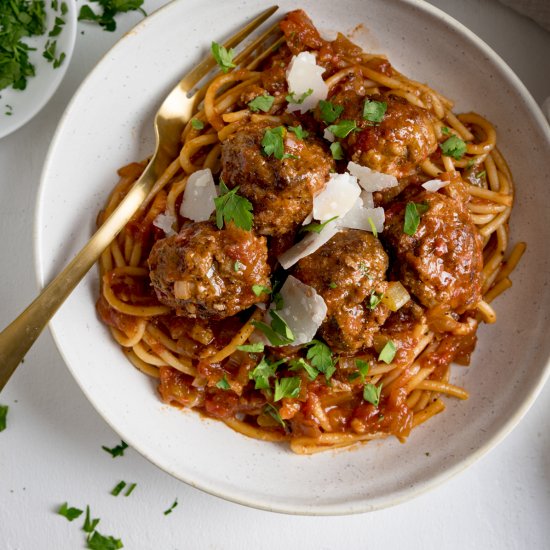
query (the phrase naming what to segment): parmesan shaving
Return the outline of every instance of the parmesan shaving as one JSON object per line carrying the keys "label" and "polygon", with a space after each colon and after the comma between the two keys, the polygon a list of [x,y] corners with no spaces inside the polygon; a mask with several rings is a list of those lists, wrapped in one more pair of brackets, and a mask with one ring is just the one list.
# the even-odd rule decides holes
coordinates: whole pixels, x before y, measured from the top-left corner
{"label": "parmesan shaving", "polygon": [[156,227],[164,231],[166,237],[176,235],[176,231],[172,228],[177,221],[175,217],[168,212],[159,214],[154,220],[152,224]]}
{"label": "parmesan shaving", "polygon": [[426,182],[422,184],[422,187],[426,190],[430,192],[436,192],[450,183],[449,181],[443,181],[439,179],[434,179]]}
{"label": "parmesan shaving", "polygon": [[313,218],[322,222],[324,222],[336,216],[342,217],[352,208],[359,197],[361,190],[355,177],[347,173],[341,174],[332,173],[324,189],[313,198]]}
{"label": "parmesan shaving", "polygon": [[197,171],[191,174],[188,178],[180,208],[180,215],[191,220],[196,222],[207,221],[212,213],[215,209],[214,199],[218,195],[211,170],[207,169]]}
{"label": "parmesan shaving", "polygon": [[324,139],[329,140],[327,141],[333,142],[335,141],[335,137],[333,133],[327,128],[325,128],[323,135]]}
{"label": "parmesan shaving", "polygon": [[301,104],[295,103],[289,103],[287,107],[288,112],[300,111],[302,114],[316,107],[320,100],[326,99],[328,92],[328,87],[323,80],[322,75],[326,69],[317,65],[315,55],[310,52],[301,52],[297,56],[293,56],[288,68],[286,75],[288,85],[289,93],[294,95],[295,99],[300,99],[312,89],[312,94],[307,96]]}
{"label": "parmesan shaving", "polygon": [[397,177],[372,170],[369,168],[356,163],[350,160],[347,167],[348,171],[357,178],[358,181],[362,188],[369,192],[375,192],[394,187],[398,185]]}
{"label": "parmesan shaving", "polygon": [[383,207],[366,207],[360,197],[348,212],[341,218],[336,220],[336,224],[342,228],[357,229],[372,232],[371,220],[378,234],[384,230],[385,214]]}

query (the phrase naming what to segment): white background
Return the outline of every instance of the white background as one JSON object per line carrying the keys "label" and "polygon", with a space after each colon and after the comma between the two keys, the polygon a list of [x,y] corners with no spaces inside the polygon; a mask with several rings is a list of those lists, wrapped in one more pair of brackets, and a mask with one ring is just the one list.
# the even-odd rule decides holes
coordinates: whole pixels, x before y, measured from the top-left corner
{"label": "white background", "polygon": [[[163,473],[129,448],[124,457],[113,459],[100,446],[114,447],[120,440],[93,409],[67,371],[48,332],[44,333],[1,395],[0,404],[9,405],[8,428],[0,434],[0,550],[56,550],[85,548],[81,517],[71,524],[54,512],[63,501],[83,509],[89,503],[94,517],[100,517],[99,532],[119,536],[127,549],[239,549],[244,548],[379,549],[545,549],[550,547],[550,387],[546,387],[525,419],[501,445],[462,474],[433,491],[400,506],[364,515],[331,518],[293,517],[248,509],[199,492]],[[89,24],[79,24],[76,49],[64,82],[49,104],[31,123],[0,142],[0,328],[10,321],[36,294],[33,254],[33,214],[40,172],[50,140],[64,108],[84,77],[112,44],[141,18],[136,13],[119,16],[117,32],[109,34]],[[550,33],[493,0],[435,0],[431,1],[474,31],[501,55],[528,87],[539,104],[550,94]],[[115,498],[108,493],[121,480],[138,484],[132,496]],[[145,0],[148,13],[165,3],[161,0]],[[179,504],[171,515],[162,515],[177,497]]]}

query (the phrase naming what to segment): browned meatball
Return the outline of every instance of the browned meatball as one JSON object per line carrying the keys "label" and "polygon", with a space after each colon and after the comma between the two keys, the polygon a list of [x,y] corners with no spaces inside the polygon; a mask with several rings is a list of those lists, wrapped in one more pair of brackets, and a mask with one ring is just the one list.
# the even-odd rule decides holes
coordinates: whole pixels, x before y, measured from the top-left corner
{"label": "browned meatball", "polygon": [[447,306],[459,314],[474,307],[481,298],[481,288],[482,282],[481,271],[483,267],[482,241],[478,231],[471,221],[469,213],[456,201],[440,193],[423,192],[413,198],[415,203],[426,203],[429,209],[421,215],[419,225],[413,235],[404,234],[405,203],[397,203],[386,211],[386,225],[382,236],[393,258],[393,269],[395,274],[408,289],[425,307],[432,308],[438,305]]}
{"label": "browned meatball", "polygon": [[388,265],[388,258],[378,239],[370,233],[358,230],[348,229],[338,233],[329,241],[315,252],[299,261],[295,270],[294,275],[303,282],[313,287],[325,300],[327,307],[327,316],[320,330],[321,335],[334,351],[342,353],[350,353],[372,345],[373,333],[386,318],[389,312],[382,303],[376,304],[377,298],[386,290],[385,275]]}
{"label": "browned meatball", "polygon": [[265,293],[259,297],[252,292],[252,285],[270,286],[266,239],[232,225],[220,230],[207,221],[185,225],[179,234],[157,241],[153,247],[148,260],[151,281],[160,302],[176,309],[177,313],[186,317],[220,319],[233,315],[265,299]]}
{"label": "browned meatball", "polygon": [[350,160],[375,170],[401,178],[413,175],[421,163],[437,149],[437,142],[430,113],[426,110],[411,104],[401,98],[385,94],[367,99],[387,102],[387,109],[383,119],[378,125],[363,119],[363,109],[366,98],[363,78],[355,77],[350,79],[335,92],[328,100],[345,108],[338,120],[354,120],[361,131],[350,133],[342,142]]}
{"label": "browned meatball", "polygon": [[313,195],[323,189],[334,166],[334,161],[322,144],[312,137],[299,141],[292,132],[288,132],[285,138],[285,153],[293,156],[281,160],[263,153],[261,143],[267,128],[274,127],[267,124],[251,124],[232,135],[222,143],[222,179],[230,189],[239,186],[239,194],[249,199],[253,205],[254,213],[254,225],[257,232],[263,235],[282,235],[291,231],[301,224],[311,211]]}

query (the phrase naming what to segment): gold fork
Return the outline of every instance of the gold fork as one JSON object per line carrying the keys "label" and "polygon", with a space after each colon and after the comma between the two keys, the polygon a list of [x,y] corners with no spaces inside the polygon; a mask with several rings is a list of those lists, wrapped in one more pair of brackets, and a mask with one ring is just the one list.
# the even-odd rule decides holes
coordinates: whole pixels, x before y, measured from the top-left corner
{"label": "gold fork", "polygon": [[[189,93],[216,65],[215,59],[209,54],[178,83],[163,102],[155,117],[154,123],[156,142],[155,151],[146,169],[124,199],[70,263],[47,285],[36,299],[9,325],[0,334],[0,392],[16,368],[54,314],[111,242],[139,208],[167,164],[167,158],[173,159],[179,146],[182,130],[191,117],[201,96],[200,90],[188,98]],[[279,7],[273,6],[251,21],[223,44],[227,49],[235,47],[270,17]],[[260,47],[276,35],[278,25],[274,24],[240,53],[233,61],[238,65],[246,64]],[[253,67],[280,44],[280,39],[267,47],[249,63],[248,68]]]}

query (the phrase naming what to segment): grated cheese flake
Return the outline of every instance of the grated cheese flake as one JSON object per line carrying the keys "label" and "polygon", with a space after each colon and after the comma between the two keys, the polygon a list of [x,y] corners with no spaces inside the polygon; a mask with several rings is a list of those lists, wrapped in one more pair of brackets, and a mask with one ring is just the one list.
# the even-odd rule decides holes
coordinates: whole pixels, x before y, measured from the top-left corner
{"label": "grated cheese flake", "polygon": [[394,176],[375,171],[365,166],[363,166],[352,161],[350,161],[347,167],[348,171],[357,178],[358,181],[362,188],[369,192],[375,192],[394,187],[398,185],[398,179]]}
{"label": "grated cheese flake", "polygon": [[207,221],[215,209],[214,200],[218,195],[211,170],[207,169],[197,171],[191,174],[188,178],[180,208],[180,215],[196,222]]}
{"label": "grated cheese flake", "polygon": [[302,103],[289,103],[287,107],[288,112],[300,111],[302,114],[316,107],[319,101],[326,99],[328,92],[328,88],[322,77],[325,70],[323,67],[317,65],[315,55],[310,52],[301,52],[297,56],[293,56],[286,73],[289,93],[293,93],[296,98],[301,98],[311,90],[313,92],[305,98]]}

